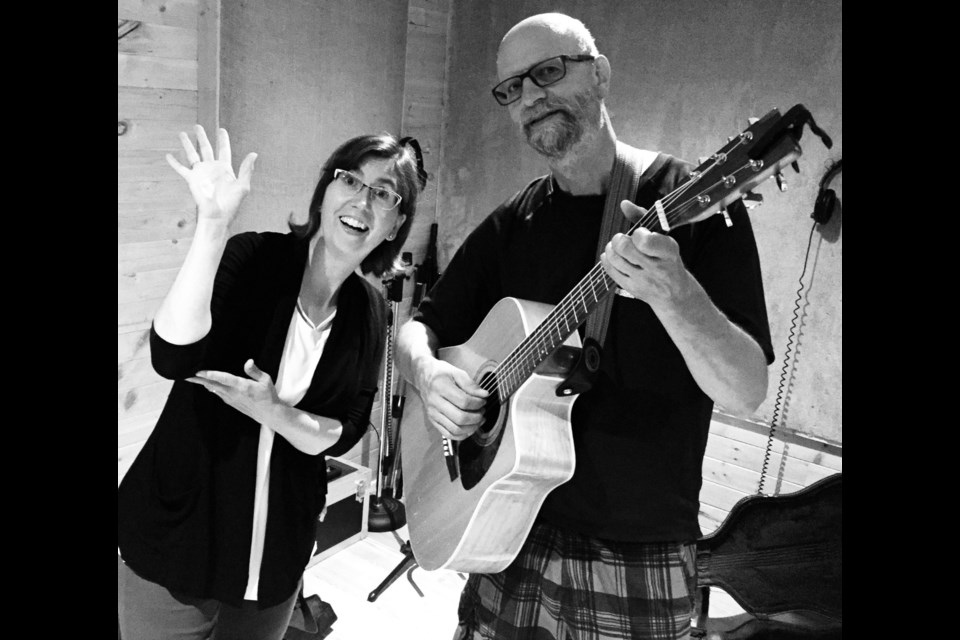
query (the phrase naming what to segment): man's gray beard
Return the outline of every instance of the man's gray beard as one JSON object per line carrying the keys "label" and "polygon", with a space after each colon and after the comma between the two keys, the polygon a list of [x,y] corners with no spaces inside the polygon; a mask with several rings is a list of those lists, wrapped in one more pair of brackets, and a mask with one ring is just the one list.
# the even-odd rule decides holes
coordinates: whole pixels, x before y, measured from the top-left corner
{"label": "man's gray beard", "polygon": [[595,120],[600,123],[599,106],[591,103],[592,97],[588,92],[576,96],[574,105],[562,105],[565,109],[549,115],[549,122],[540,124],[536,127],[524,126],[524,131],[529,145],[540,154],[551,159],[560,159],[567,155],[583,138],[585,131],[585,123]]}

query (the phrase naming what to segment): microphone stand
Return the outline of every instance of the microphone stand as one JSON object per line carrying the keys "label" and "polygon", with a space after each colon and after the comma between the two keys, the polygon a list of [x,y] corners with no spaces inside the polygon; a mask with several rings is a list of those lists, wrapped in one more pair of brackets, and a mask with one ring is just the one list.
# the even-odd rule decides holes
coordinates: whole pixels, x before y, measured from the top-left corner
{"label": "microphone stand", "polygon": [[398,443],[399,433],[394,439],[394,456],[390,458],[392,423],[392,414],[394,354],[394,340],[399,320],[399,307],[402,296],[404,273],[399,273],[389,280],[384,281],[387,298],[390,304],[382,381],[381,416],[381,428],[376,492],[369,503],[368,530],[375,532],[395,531],[406,524],[406,516],[404,506],[397,498],[383,495],[384,475],[384,466],[391,463],[395,472],[399,452]]}
{"label": "microphone stand", "polygon": [[[401,378],[399,386],[400,393],[393,395],[392,416],[396,421],[396,437],[394,445],[395,451],[390,479],[390,484],[393,495],[392,502],[396,503],[402,510],[403,506],[397,499],[402,496],[402,477],[400,463],[401,453],[400,444],[402,415],[404,404],[403,390],[404,382]],[[400,550],[403,554],[403,558],[386,577],[368,596],[368,601],[373,602],[404,572],[411,566],[416,567],[416,562],[409,539],[401,544]],[[388,298],[393,306],[394,321],[396,321],[400,298],[402,292],[399,287],[391,288]],[[408,266],[412,261],[409,253],[403,253],[403,263]],[[404,520],[395,528],[382,530],[394,530],[403,526],[406,522],[404,513]],[[423,296],[415,290],[415,299]],[[385,392],[384,406],[386,406],[388,397]],[[402,283],[403,278],[399,275],[397,280]],[[415,288],[419,290],[424,288],[418,284]],[[414,307],[420,301],[416,299]],[[392,357],[392,350],[387,353]]]}

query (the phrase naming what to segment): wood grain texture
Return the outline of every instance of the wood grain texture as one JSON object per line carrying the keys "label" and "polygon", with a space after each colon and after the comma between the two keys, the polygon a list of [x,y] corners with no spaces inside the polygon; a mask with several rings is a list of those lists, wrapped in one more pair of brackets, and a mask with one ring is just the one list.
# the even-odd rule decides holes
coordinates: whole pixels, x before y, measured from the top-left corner
{"label": "wood grain texture", "polygon": [[187,190],[185,181],[170,167],[165,158],[165,152],[153,149],[135,150],[118,151],[118,183],[157,182],[165,182],[183,185],[183,190]]}
{"label": "wood grain texture", "polygon": [[183,122],[188,122],[196,116],[198,98],[196,92],[191,90],[133,87],[118,86],[118,119],[135,119],[160,120],[178,123]]}
{"label": "wood grain texture", "polygon": [[126,417],[122,419],[118,420],[118,449],[144,440],[147,438],[152,431],[161,412],[160,410],[156,410],[145,413]]}
{"label": "wood grain texture", "polygon": [[158,269],[178,268],[182,263],[193,239],[181,241],[175,240],[123,244],[118,246],[118,275],[133,274]]}
{"label": "wood grain texture", "polygon": [[125,214],[118,214],[118,244],[152,242],[173,239],[184,240],[192,238],[195,228],[195,210],[191,207],[176,211],[129,212]]}
{"label": "wood grain texture", "polygon": [[195,205],[181,178],[165,163],[165,152],[181,153],[178,131],[191,131],[197,117],[198,0],[118,0],[118,19],[141,21],[139,26],[118,40],[118,483],[153,429],[172,383],[157,376],[149,361],[149,326],[187,251],[194,226]]}
{"label": "wood grain texture", "polygon": [[196,28],[198,5],[196,0],[118,0],[118,19],[138,20],[147,23],[175,26],[190,28]]}
{"label": "wood grain texture", "polygon": [[163,380],[154,370],[149,357],[131,359],[118,364],[118,390],[122,390],[144,386],[157,383]]}
{"label": "wood grain texture", "polygon": [[118,331],[118,365],[130,359],[149,357],[149,331],[143,329]]}
{"label": "wood grain texture", "polygon": [[118,162],[124,157],[124,152],[149,150],[157,152],[161,159],[165,156],[164,152],[169,152],[182,161],[182,147],[178,137],[179,131],[192,132],[196,117],[196,115],[185,117],[181,120],[165,120],[149,118],[121,118],[125,130],[123,134],[118,136]]}
{"label": "wood grain texture", "polygon": [[118,52],[133,55],[180,59],[194,61],[197,57],[197,32],[196,25],[189,27],[184,27],[142,23],[139,27],[129,33],[118,41]]}
{"label": "wood grain texture", "polygon": [[187,60],[125,54],[118,52],[118,86],[177,89],[196,91],[198,86],[197,81],[197,65],[196,60]]}
{"label": "wood grain texture", "polygon": [[161,380],[154,383],[131,389],[118,389],[118,421],[124,418],[140,415],[162,409],[173,383],[168,380]]}
{"label": "wood grain texture", "polygon": [[[703,483],[700,494],[700,528],[706,533],[714,530],[724,521],[733,505],[742,498],[757,493],[767,444],[767,435],[757,430],[755,426],[741,422],[741,426],[724,423],[730,419],[722,415],[712,421],[703,466]],[[781,495],[795,492],[833,474],[842,472],[842,457],[836,453],[830,453],[824,450],[835,451],[837,447],[792,433],[789,442],[774,440],[767,466],[764,495]]]}

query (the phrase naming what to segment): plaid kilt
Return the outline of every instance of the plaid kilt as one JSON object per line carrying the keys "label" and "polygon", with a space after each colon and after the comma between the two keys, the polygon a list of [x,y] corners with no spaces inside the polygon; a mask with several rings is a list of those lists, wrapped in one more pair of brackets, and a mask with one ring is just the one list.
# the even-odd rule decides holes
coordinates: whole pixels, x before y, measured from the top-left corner
{"label": "plaid kilt", "polygon": [[598,640],[604,639],[649,640],[686,639],[690,636],[696,586],[695,543],[620,543],[564,532],[550,525],[538,523],[533,529],[515,561],[500,574],[471,574],[462,592],[458,611],[460,623],[455,637],[459,640]]}

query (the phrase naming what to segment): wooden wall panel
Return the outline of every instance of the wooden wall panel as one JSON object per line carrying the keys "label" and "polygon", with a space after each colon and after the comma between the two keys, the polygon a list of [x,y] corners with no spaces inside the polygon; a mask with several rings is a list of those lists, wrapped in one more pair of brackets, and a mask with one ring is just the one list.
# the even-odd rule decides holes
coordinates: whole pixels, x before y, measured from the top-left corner
{"label": "wooden wall panel", "polygon": [[149,358],[148,330],[153,316],[185,256],[194,225],[194,206],[187,187],[163,159],[166,152],[180,153],[178,131],[190,131],[197,120],[198,50],[198,0],[120,1],[118,5],[118,27],[124,19],[142,22],[118,41],[118,483],[152,429],[172,383],[159,377],[153,370]]}
{"label": "wooden wall panel", "polygon": [[197,84],[197,66],[195,60],[185,60],[153,57],[118,53],[118,82],[124,86],[148,88],[166,88],[186,90],[196,90]]}
{"label": "wooden wall panel", "polygon": [[128,360],[147,357],[149,352],[149,325],[147,328],[129,329],[125,331],[118,331],[118,367]]}
{"label": "wooden wall panel", "polygon": [[[755,495],[758,491],[768,440],[768,432],[761,426],[720,416],[712,422],[703,465],[703,483],[700,495],[700,523],[703,533],[709,533],[720,525],[736,502],[749,495]],[[791,434],[783,439],[775,437],[767,462],[763,495],[777,495],[795,492],[833,474],[842,472],[842,451],[838,447],[795,434]]]}
{"label": "wooden wall panel", "polygon": [[143,23],[118,41],[118,53],[157,58],[170,58],[195,61],[197,57],[197,32],[196,25],[189,27],[177,27],[155,24]]}
{"label": "wooden wall panel", "polygon": [[118,115],[120,119],[124,118],[187,122],[197,113],[197,96],[195,92],[187,90],[118,86]]}
{"label": "wooden wall panel", "polygon": [[152,24],[196,28],[198,11],[198,0],[118,0],[118,19],[135,20]]}
{"label": "wooden wall panel", "polygon": [[179,210],[144,212],[129,212],[125,214],[118,214],[118,244],[126,243],[152,242],[165,239],[186,239],[192,237],[195,226],[194,212],[192,207]]}
{"label": "wooden wall panel", "polygon": [[162,408],[172,385],[172,381],[160,380],[161,381],[130,389],[118,389],[118,421],[150,412],[156,412]]}
{"label": "wooden wall panel", "polygon": [[161,412],[157,410],[136,416],[130,416],[123,420],[119,421],[118,428],[118,449],[145,440],[154,426]]}

